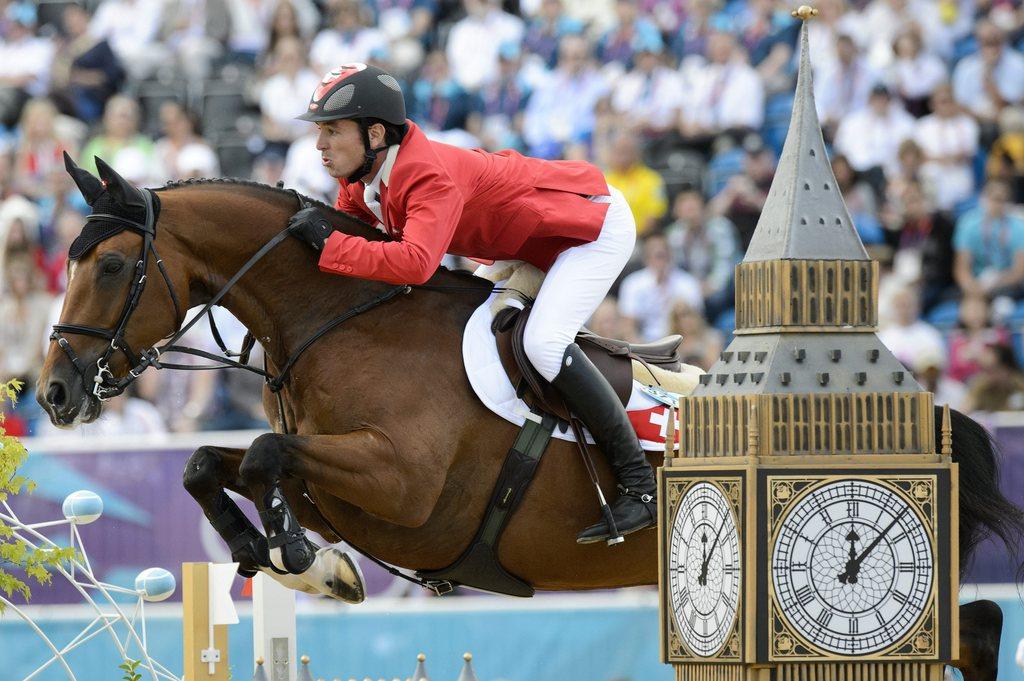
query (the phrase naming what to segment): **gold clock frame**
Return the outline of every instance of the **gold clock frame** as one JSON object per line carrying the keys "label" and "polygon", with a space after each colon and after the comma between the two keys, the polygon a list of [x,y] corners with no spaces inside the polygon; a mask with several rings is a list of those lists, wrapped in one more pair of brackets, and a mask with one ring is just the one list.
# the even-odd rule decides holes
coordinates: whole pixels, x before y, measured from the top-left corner
{"label": "gold clock frame", "polygon": [[[862,660],[935,660],[938,654],[939,610],[936,606],[939,595],[940,552],[938,544],[938,516],[939,476],[934,473],[910,474],[870,474],[859,472],[845,474],[823,473],[806,475],[767,475],[767,523],[768,543],[765,548],[769,561],[778,539],[779,531],[789,511],[808,495],[827,485],[848,480],[870,482],[890,490],[906,502],[925,528],[935,567],[932,571],[928,597],[921,614],[905,633],[882,649],[870,654],[851,656]],[[829,660],[835,653],[817,647],[805,637],[790,623],[778,601],[773,579],[769,573],[768,594],[769,659],[780,662]]]}
{"label": "gold clock frame", "polygon": [[[666,500],[660,509],[663,515],[659,523],[659,583],[660,645],[662,662],[675,664],[684,663],[742,663],[744,659],[745,596],[749,570],[748,549],[745,528],[750,526],[746,516],[747,508],[748,471],[731,466],[727,469],[660,468],[658,477],[659,497]],[[727,500],[737,529],[741,568],[737,609],[724,643],[714,655],[704,656],[693,653],[685,643],[677,629],[676,620],[670,604],[669,573],[669,550],[673,523],[686,492],[695,485],[704,482],[715,485]]]}

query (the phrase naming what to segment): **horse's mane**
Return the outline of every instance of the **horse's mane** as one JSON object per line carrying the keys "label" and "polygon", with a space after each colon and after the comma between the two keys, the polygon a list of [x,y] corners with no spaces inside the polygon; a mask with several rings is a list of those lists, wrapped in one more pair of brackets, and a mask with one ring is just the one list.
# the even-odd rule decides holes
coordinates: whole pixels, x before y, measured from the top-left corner
{"label": "horse's mane", "polygon": [[[168,181],[164,186],[154,189],[156,192],[184,187],[208,185],[233,185],[271,193],[294,200],[298,196],[307,204],[317,207],[336,225],[341,224],[359,229],[355,235],[371,241],[394,241],[390,236],[356,217],[343,212],[333,206],[289,188],[264,184],[253,180],[225,177],[227,178],[194,178]],[[441,265],[432,277],[445,276],[457,278],[463,286],[470,285],[484,289],[491,287],[492,283],[465,270],[452,270]]]}

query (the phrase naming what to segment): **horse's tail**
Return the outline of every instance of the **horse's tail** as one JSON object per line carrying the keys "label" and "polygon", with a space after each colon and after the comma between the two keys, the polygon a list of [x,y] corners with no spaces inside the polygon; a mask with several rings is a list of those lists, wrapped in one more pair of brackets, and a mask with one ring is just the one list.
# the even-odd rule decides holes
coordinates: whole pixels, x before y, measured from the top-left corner
{"label": "horse's tail", "polygon": [[[1007,549],[1013,565],[1017,566],[1016,582],[1024,575],[1024,565],[1021,560],[1024,537],[1024,512],[1002,494],[999,485],[1000,452],[997,445],[985,428],[973,419],[955,410],[950,410],[952,431],[952,460],[959,464],[959,498],[960,502],[959,549],[961,573],[965,571],[977,546],[985,539],[993,535],[998,537]],[[936,442],[941,442],[942,407],[936,407]]]}

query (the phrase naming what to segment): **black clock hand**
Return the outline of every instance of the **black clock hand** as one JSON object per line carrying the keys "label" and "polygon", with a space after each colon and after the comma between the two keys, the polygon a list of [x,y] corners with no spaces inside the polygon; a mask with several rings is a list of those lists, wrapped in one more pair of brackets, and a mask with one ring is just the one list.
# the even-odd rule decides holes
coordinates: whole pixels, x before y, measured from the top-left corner
{"label": "black clock hand", "polygon": [[851,523],[851,529],[845,538],[850,544],[848,554],[849,558],[846,564],[846,572],[838,576],[841,583],[856,583],[857,579],[855,566],[856,562],[856,557],[855,542],[861,540]]}
{"label": "black clock hand", "polygon": [[707,555],[708,557],[706,542],[707,544],[707,536],[705,531],[702,531],[701,541],[702,543],[702,551],[703,555],[702,560],[702,570],[698,578],[698,584],[702,586],[706,585],[706,575]]}
{"label": "black clock hand", "polygon": [[867,546],[857,558],[853,559],[852,564],[848,563],[846,572],[838,576],[839,580],[844,583],[855,583],[862,562],[886,535],[897,523],[910,508],[904,508],[893,520],[875,539],[872,543]]}
{"label": "black clock hand", "polygon": [[703,561],[701,574],[699,580],[700,585],[705,585],[707,580],[707,574],[710,560],[714,553],[716,547],[725,525],[725,521],[724,519],[716,534],[710,550],[707,553]]}

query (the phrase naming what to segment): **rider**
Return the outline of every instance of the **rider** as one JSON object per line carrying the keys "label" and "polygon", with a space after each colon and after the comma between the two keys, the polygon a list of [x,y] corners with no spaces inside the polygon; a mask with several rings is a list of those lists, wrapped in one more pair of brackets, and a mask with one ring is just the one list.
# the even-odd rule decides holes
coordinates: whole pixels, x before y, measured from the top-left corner
{"label": "rider", "polygon": [[[583,421],[610,462],[619,482],[619,495],[611,507],[619,533],[625,534],[656,525],[655,477],[618,396],[574,341],[577,332],[599,305],[632,253],[637,231],[628,205],[619,190],[608,186],[600,170],[587,162],[547,161],[525,157],[513,151],[468,150],[428,140],[419,127],[407,119],[402,91],[396,80],[378,67],[348,63],[328,73],[314,91],[306,112],[297,118],[318,124],[317,146],[325,168],[341,184],[335,207],[389,233],[393,241],[371,241],[335,230],[315,206],[300,210],[289,221],[292,234],[318,251],[321,271],[400,284],[420,284],[432,277],[446,252],[481,259],[526,261],[547,272],[525,329],[524,349],[534,367],[555,387],[573,413]],[[610,530],[603,521],[580,532],[576,541],[586,543],[610,539]]]}

